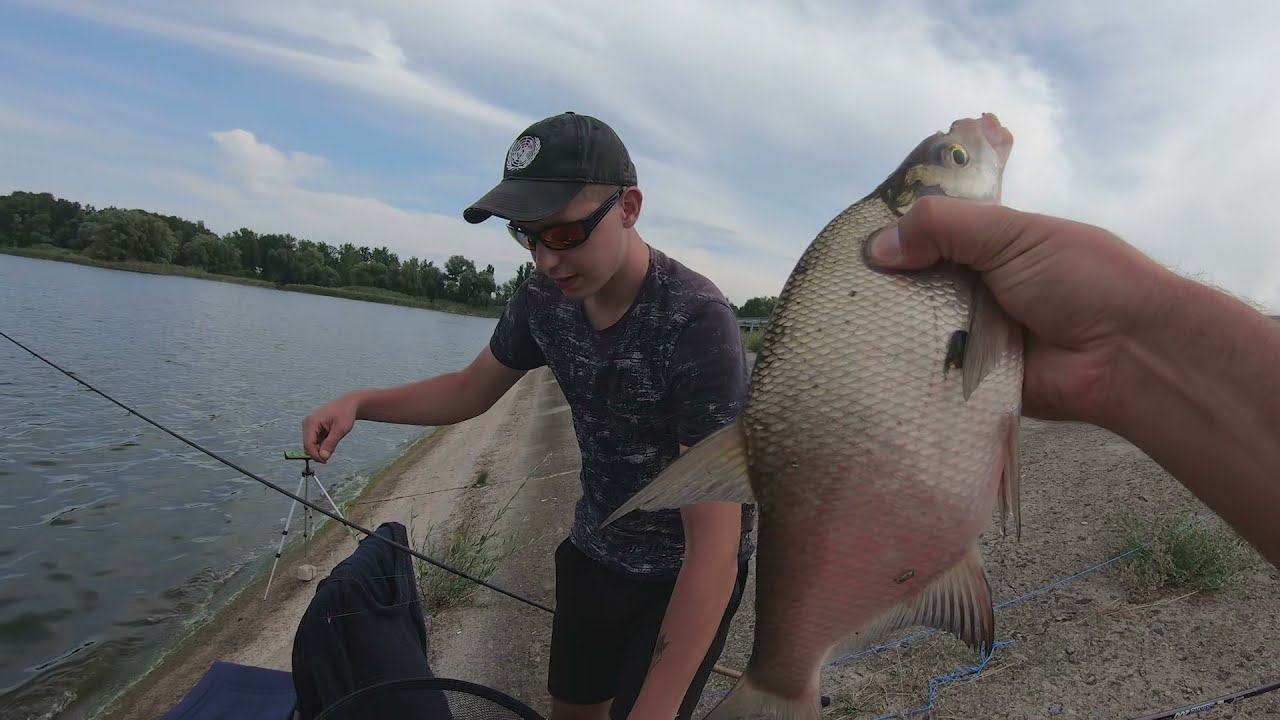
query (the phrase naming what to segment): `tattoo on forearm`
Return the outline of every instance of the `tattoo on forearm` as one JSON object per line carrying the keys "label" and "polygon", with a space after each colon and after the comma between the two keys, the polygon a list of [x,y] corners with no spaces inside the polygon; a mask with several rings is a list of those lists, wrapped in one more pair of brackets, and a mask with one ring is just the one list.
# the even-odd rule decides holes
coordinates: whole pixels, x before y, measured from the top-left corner
{"label": "tattoo on forearm", "polygon": [[653,657],[651,662],[650,669],[652,669],[660,660],[668,646],[669,642],[664,634],[660,634],[657,640]]}

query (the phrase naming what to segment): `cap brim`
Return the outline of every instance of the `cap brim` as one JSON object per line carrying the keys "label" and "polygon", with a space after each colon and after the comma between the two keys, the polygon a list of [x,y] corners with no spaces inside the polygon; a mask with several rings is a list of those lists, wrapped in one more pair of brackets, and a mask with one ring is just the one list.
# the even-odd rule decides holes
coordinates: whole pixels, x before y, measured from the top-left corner
{"label": "cap brim", "polygon": [[465,221],[475,224],[482,222],[493,216],[516,222],[532,222],[551,216],[563,208],[578,194],[585,184],[581,182],[566,182],[520,179],[505,179],[463,212]]}

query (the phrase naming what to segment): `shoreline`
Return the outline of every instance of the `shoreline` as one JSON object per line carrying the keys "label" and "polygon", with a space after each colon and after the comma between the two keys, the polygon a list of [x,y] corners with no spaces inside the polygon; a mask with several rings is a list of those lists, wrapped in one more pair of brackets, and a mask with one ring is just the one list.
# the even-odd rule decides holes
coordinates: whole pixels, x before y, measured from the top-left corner
{"label": "shoreline", "polygon": [[[290,544],[281,555],[266,608],[253,607],[264,602],[262,597],[274,559],[274,552],[266,554],[256,565],[242,570],[249,575],[241,581],[240,587],[219,600],[216,607],[198,614],[199,618],[184,626],[175,640],[158,650],[149,667],[139,676],[100,699],[86,717],[96,720],[139,717],[158,717],[178,703],[208,669],[211,661],[230,658],[210,657],[209,646],[225,648],[227,634],[240,632],[237,627],[224,627],[221,622],[232,616],[239,623],[249,611],[266,613],[250,620],[264,621],[275,604],[317,582],[326,568],[318,567],[317,577],[309,583],[297,581],[291,572],[304,555],[327,557],[337,550],[344,555],[354,549],[348,528],[321,513],[316,513],[316,528],[305,549],[301,543]],[[426,429],[401,452],[372,474],[358,494],[337,503],[344,518],[373,530],[350,510],[363,502],[376,501],[391,494],[404,470],[429,455],[433,447],[452,431],[452,426]]]}
{"label": "shoreline", "polygon": [[88,257],[65,249],[51,250],[12,246],[0,246],[0,254],[17,257],[78,265],[100,269],[160,276],[213,281],[271,290],[276,290],[434,311],[454,315],[495,319],[501,315],[502,306],[481,307],[446,301],[423,299],[376,288],[377,292],[365,292],[348,286],[331,288],[320,286],[295,284],[281,285],[268,281],[238,276],[216,274],[187,266],[137,261],[106,261]]}

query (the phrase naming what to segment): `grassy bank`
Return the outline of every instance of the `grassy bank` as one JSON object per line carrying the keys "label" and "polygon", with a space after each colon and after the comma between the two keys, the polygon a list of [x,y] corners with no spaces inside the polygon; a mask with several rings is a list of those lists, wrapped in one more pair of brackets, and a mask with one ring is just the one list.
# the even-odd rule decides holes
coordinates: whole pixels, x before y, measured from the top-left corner
{"label": "grassy bank", "polygon": [[431,300],[414,297],[386,289],[369,287],[343,287],[339,288],[308,285],[290,284],[278,287],[283,290],[356,300],[435,310],[454,314],[498,318],[504,309],[500,306],[473,306],[445,300]]}
{"label": "grassy bank", "polygon": [[67,249],[45,245],[28,247],[0,246],[0,253],[37,259],[51,260],[107,269],[158,275],[185,277],[348,299],[433,310],[453,314],[493,318],[500,317],[502,306],[473,306],[450,301],[419,298],[380,288],[366,287],[327,287],[297,284],[279,286],[272,282],[251,278],[210,273],[200,269],[180,265],[134,261],[106,261],[88,257]]}
{"label": "grassy bank", "polygon": [[276,287],[273,283],[252,278],[213,274],[200,269],[178,265],[132,261],[105,261],[82,255],[71,250],[47,245],[26,247],[0,246],[0,254],[4,254],[46,260],[51,260],[107,269],[150,274],[186,277],[268,288]]}
{"label": "grassy bank", "polygon": [[743,338],[744,344],[748,352],[754,353],[759,351],[764,334],[764,330],[760,328],[752,329],[744,329],[741,330]]}

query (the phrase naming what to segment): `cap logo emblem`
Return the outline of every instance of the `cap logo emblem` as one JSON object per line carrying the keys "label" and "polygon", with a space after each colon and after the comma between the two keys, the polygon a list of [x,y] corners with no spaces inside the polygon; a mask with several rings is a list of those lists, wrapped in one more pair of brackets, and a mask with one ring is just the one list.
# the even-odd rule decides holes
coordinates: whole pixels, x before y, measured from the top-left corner
{"label": "cap logo emblem", "polygon": [[539,152],[541,143],[537,137],[527,135],[519,138],[512,144],[507,154],[506,163],[506,170],[511,171],[521,170],[529,166]]}

